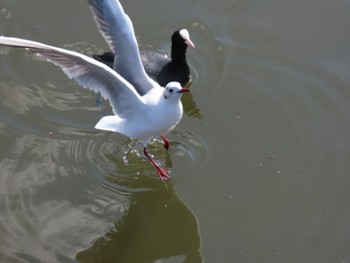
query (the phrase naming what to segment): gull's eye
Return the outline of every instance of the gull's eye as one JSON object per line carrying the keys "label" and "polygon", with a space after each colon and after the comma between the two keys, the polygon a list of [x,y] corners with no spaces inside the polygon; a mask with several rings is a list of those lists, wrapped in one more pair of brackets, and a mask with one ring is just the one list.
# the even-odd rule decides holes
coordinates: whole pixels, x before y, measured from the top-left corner
{"label": "gull's eye", "polygon": [[173,89],[172,88],[168,90],[170,91],[168,92],[173,93]]}

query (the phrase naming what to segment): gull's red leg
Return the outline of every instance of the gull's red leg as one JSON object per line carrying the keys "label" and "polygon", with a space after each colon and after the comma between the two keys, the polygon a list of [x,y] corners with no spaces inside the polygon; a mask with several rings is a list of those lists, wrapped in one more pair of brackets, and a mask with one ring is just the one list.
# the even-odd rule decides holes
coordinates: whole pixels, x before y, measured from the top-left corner
{"label": "gull's red leg", "polygon": [[155,167],[157,171],[159,177],[162,181],[170,178],[167,171],[163,169],[160,167],[159,166],[149,155],[146,149],[146,147],[144,147],[144,154],[150,161]]}
{"label": "gull's red leg", "polygon": [[169,149],[170,142],[165,136],[161,135],[162,140],[163,138],[164,143],[163,147],[167,150]]}

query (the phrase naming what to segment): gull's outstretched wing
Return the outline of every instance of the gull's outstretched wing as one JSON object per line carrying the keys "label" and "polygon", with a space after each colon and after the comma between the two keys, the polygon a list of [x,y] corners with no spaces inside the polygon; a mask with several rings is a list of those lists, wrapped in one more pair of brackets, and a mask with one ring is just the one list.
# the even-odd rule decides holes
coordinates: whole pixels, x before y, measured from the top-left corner
{"label": "gull's outstretched wing", "polygon": [[93,91],[98,92],[106,99],[108,99],[112,107],[114,113],[122,118],[125,118],[135,113],[133,112],[142,112],[144,109],[143,99],[129,83],[117,73],[102,63],[79,53],[63,49],[24,39],[0,36],[0,45],[15,47],[25,48],[37,54],[52,63],[60,67],[69,78],[74,79],[82,86]]}
{"label": "gull's outstretched wing", "polygon": [[95,21],[102,35],[115,55],[114,65],[113,66],[115,71],[116,71],[124,78],[133,85],[140,95],[144,95],[157,84],[147,76],[141,61],[138,45],[135,35],[132,23],[128,15],[124,12],[123,8],[118,0],[88,0]]}

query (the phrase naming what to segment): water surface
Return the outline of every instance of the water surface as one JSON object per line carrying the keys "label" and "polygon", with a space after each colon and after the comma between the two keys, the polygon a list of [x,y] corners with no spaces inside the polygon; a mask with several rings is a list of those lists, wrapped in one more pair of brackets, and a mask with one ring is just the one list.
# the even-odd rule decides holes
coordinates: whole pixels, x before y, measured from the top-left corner
{"label": "water surface", "polygon": [[[103,113],[96,105],[96,95],[79,87],[54,66],[39,60],[27,52],[16,49],[0,49],[0,141],[0,262],[298,262],[350,262],[350,210],[346,201],[350,199],[349,184],[350,127],[349,54],[350,38],[348,31],[350,5],[345,1],[263,1],[192,0],[188,1],[122,1],[123,6],[132,19],[141,49],[168,51],[170,35],[176,28],[188,28],[196,48],[188,52],[193,78],[191,97],[183,97],[185,114],[181,122],[169,136],[172,142],[170,151],[164,151],[160,140],[154,140],[149,149],[157,162],[170,171],[171,179],[165,183],[160,181],[152,166],[142,154],[142,148],[138,143],[120,135],[102,132],[92,129]],[[89,54],[106,50],[107,46],[97,30],[85,1],[53,0],[26,2],[14,0],[1,0],[0,5],[0,34],[25,38]]]}

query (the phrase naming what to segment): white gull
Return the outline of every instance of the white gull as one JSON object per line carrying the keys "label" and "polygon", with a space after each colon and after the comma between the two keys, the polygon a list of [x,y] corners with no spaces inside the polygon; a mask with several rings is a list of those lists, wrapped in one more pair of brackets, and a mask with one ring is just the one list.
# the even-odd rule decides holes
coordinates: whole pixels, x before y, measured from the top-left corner
{"label": "white gull", "polygon": [[[168,142],[163,135],[167,134],[178,124],[182,117],[183,113],[183,108],[180,100],[182,93],[190,91],[181,87],[178,82],[172,82],[168,84],[163,88],[153,81],[144,73],[143,80],[148,79],[148,85],[143,95],[139,94],[132,84],[112,69],[102,63],[82,54],[64,49],[28,40],[11,37],[0,36],[0,45],[23,48],[25,48],[37,54],[52,63],[60,67],[69,78],[74,79],[83,87],[99,93],[110,102],[114,115],[104,117],[96,124],[95,128],[120,133],[126,136],[141,140],[144,146],[144,154],[151,162],[155,167],[161,180],[169,178],[168,172],[160,167],[150,156],[147,151],[146,147],[151,137],[156,136],[161,136],[165,141],[165,147],[167,148]],[[141,63],[138,68],[139,74],[144,71]],[[130,67],[129,70],[135,70],[135,68]]]}

